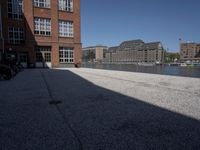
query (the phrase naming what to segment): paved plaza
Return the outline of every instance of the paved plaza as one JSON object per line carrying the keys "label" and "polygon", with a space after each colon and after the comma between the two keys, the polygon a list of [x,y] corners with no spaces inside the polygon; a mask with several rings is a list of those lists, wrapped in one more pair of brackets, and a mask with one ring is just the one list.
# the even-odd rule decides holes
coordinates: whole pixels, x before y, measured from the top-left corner
{"label": "paved plaza", "polygon": [[188,149],[200,149],[200,78],[191,78],[149,74],[128,72],[102,70],[79,68],[71,68],[69,69],[27,69],[19,73],[11,81],[0,81],[0,149],[3,150],[97,150],[126,150],[169,149],[179,150]]}

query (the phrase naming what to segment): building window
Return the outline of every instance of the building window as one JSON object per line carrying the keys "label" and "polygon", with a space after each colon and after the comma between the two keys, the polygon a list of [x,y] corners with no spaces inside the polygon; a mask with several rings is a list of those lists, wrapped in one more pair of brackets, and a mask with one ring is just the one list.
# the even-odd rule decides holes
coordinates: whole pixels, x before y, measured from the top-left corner
{"label": "building window", "polygon": [[36,7],[49,8],[50,8],[50,0],[34,0],[34,6]]}
{"label": "building window", "polygon": [[23,62],[27,62],[27,55],[24,54],[22,55],[23,54],[19,55],[19,59],[21,63],[22,62],[23,64]]}
{"label": "building window", "polygon": [[41,62],[45,61],[46,62],[51,62],[51,47],[45,46],[39,46],[35,48],[36,54],[36,60],[37,62]]}
{"label": "building window", "polygon": [[36,52],[36,62],[43,62],[43,58],[42,53],[38,52]]}
{"label": "building window", "polygon": [[24,29],[22,28],[17,28],[9,27],[8,32],[9,36],[7,37],[9,38],[8,41],[10,44],[20,44],[24,43],[25,39],[24,41]]}
{"label": "building window", "polygon": [[44,53],[44,61],[47,62],[51,62],[51,53],[50,52],[48,53]]}
{"label": "building window", "polygon": [[73,33],[74,31],[73,26],[73,22],[69,21],[59,21],[59,36],[64,37],[73,37]]}
{"label": "building window", "polygon": [[34,33],[38,35],[48,35],[46,36],[51,35],[51,20],[50,19],[38,18],[34,18]]}
{"label": "building window", "polygon": [[67,11],[72,12],[73,10],[73,0],[59,0],[59,10]]}
{"label": "building window", "polygon": [[73,48],[61,47],[60,46],[59,51],[60,63],[73,63],[74,61],[74,52]]}
{"label": "building window", "polygon": [[22,19],[22,0],[8,0],[8,4],[7,2],[8,6],[8,16],[9,18],[18,19]]}

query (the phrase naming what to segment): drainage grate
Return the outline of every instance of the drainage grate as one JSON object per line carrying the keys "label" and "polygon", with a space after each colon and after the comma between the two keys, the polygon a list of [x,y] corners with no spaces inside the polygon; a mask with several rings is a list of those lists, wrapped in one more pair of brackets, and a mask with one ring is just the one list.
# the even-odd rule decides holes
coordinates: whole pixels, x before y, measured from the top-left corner
{"label": "drainage grate", "polygon": [[51,100],[53,101],[49,101],[50,106],[51,105],[55,105],[60,104],[63,102],[61,101]]}

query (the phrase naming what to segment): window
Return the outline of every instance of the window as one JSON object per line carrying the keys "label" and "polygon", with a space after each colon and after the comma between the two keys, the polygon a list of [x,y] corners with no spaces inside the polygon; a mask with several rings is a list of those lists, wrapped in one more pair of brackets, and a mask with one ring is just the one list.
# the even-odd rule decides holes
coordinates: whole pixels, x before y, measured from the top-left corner
{"label": "window", "polygon": [[41,52],[36,52],[36,62],[43,62],[43,57]]}
{"label": "window", "polygon": [[43,61],[47,62],[51,62],[51,47],[47,46],[38,46],[35,48],[36,54],[36,61],[39,62],[43,62]]}
{"label": "window", "polygon": [[19,59],[21,63],[22,62],[23,64],[23,62],[27,62],[27,55],[23,54],[25,55],[20,54],[22,55],[19,55]]}
{"label": "window", "polygon": [[59,35],[62,37],[73,37],[73,31],[74,33],[73,29],[74,31],[73,26],[73,22],[69,21],[59,21]]}
{"label": "window", "polygon": [[59,51],[60,63],[73,63],[74,61],[74,55],[73,48],[61,47],[60,47]]}
{"label": "window", "polygon": [[8,42],[11,44],[20,44],[24,43],[24,29],[22,28],[17,28],[9,27],[8,34],[9,34],[8,37],[9,38]]}
{"label": "window", "polygon": [[50,8],[50,0],[34,0],[34,6],[36,7],[49,8]]}
{"label": "window", "polygon": [[9,18],[18,19],[22,19],[22,0],[8,0],[8,16]]}
{"label": "window", "polygon": [[51,52],[51,47],[47,46],[38,46],[34,49],[37,51],[42,52]]}
{"label": "window", "polygon": [[50,52],[46,52],[45,54],[44,52],[44,61],[47,62],[51,62],[51,53]]}
{"label": "window", "polygon": [[34,18],[34,30],[35,34],[40,35],[51,35],[51,20],[50,19],[38,18]]}
{"label": "window", "polygon": [[59,0],[59,10],[67,11],[72,12],[73,10],[73,0]]}

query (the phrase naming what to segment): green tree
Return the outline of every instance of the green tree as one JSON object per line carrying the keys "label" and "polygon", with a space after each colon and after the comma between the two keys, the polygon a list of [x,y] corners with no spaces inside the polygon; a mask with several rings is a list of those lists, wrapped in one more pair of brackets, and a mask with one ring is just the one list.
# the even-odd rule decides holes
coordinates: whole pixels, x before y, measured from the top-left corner
{"label": "green tree", "polygon": [[169,52],[165,52],[165,62],[168,63],[172,62],[177,61],[180,59],[180,54],[178,53]]}

